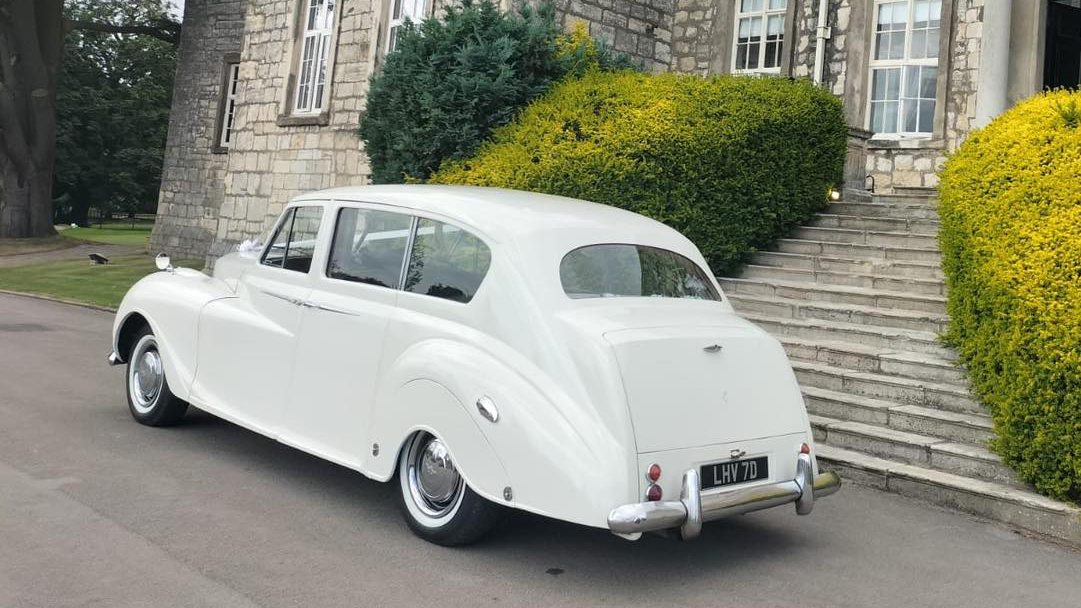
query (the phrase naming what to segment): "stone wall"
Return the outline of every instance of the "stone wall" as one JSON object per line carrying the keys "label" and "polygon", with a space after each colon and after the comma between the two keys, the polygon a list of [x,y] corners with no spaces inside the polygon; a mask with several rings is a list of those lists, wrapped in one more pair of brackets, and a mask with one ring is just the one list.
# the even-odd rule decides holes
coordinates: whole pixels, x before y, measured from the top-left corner
{"label": "stone wall", "polygon": [[719,64],[718,58],[726,55],[721,47],[728,36],[718,36],[718,29],[724,27],[723,23],[732,20],[721,18],[721,14],[730,14],[720,10],[718,3],[727,0],[676,0],[676,9],[673,16],[671,69],[678,72],[703,74],[726,72]]}
{"label": "stone wall", "polygon": [[209,253],[213,258],[229,250],[235,243],[264,232],[291,198],[303,192],[331,187],[365,183],[370,170],[355,131],[364,104],[376,40],[374,11],[381,9],[380,0],[339,0],[335,37],[335,54],[328,59],[330,88],[328,105],[319,116],[291,116],[293,35],[291,29],[297,5],[295,0],[275,0],[249,3],[245,27],[235,139],[229,154],[223,200],[215,231],[217,236]]}
{"label": "stone wall", "polygon": [[200,257],[206,253],[216,233],[218,213],[224,196],[223,186],[228,155],[214,152],[216,131],[223,81],[225,56],[239,52],[243,36],[245,0],[188,0],[185,9],[184,27],[178,52],[178,61],[156,222],[151,240],[153,249],[166,251],[175,257]]}
{"label": "stone wall", "polygon": [[672,14],[675,0],[555,0],[557,14],[564,29],[570,31],[579,23],[584,24],[593,37],[604,42],[612,48],[627,55],[650,71],[667,71],[671,57],[672,27]]}
{"label": "stone wall", "polygon": [[[861,20],[854,22],[852,18],[852,0],[831,0],[828,6],[827,22],[831,30],[830,38],[826,41],[825,54],[825,65],[822,76],[823,85],[836,95],[843,96],[848,91],[849,45],[863,46],[867,24]],[[805,0],[797,5],[796,14],[795,39],[789,49],[793,57],[791,75],[798,78],[812,78],[817,37],[817,28],[819,3],[814,0]]]}

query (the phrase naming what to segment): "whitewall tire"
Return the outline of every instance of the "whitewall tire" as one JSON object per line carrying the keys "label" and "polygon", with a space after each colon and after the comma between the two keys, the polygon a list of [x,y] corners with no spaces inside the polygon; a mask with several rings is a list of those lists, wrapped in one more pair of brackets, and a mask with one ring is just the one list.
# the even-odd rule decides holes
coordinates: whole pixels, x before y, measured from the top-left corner
{"label": "whitewall tire", "polygon": [[155,337],[149,327],[144,327],[136,336],[131,351],[127,353],[126,390],[130,412],[135,420],[148,426],[165,426],[174,424],[180,420],[186,412],[188,404],[178,398],[171,392],[165,375],[164,362]]}
{"label": "whitewall tire", "polygon": [[440,545],[453,546],[474,543],[492,530],[502,519],[503,508],[479,496],[468,487],[453,461],[448,448],[442,440],[430,433],[418,432],[407,441],[400,452],[398,466],[399,504],[410,529],[421,538]]}

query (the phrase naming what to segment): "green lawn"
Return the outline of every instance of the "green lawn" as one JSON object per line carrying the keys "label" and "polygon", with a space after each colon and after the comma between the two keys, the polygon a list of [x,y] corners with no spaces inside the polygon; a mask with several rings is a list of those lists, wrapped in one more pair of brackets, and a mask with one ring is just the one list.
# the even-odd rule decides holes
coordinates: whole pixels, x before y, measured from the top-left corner
{"label": "green lawn", "polygon": [[[112,258],[108,265],[91,265],[87,259],[69,260],[10,268],[0,268],[0,289],[51,296],[63,299],[114,308],[118,306],[123,296],[131,285],[147,274],[156,271],[154,256],[140,254]],[[177,260],[175,265],[193,268],[203,268],[201,260]]]}
{"label": "green lawn", "polygon": [[129,223],[110,223],[103,226],[98,226],[69,228],[60,232],[61,236],[68,238],[107,244],[136,246],[141,247],[145,246],[153,225],[152,223],[137,223],[133,224]]}

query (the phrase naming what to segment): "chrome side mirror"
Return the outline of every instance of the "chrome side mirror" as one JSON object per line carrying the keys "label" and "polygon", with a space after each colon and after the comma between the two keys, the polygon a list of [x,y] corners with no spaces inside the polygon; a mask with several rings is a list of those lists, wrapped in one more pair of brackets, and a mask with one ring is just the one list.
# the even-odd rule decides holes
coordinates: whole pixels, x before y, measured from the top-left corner
{"label": "chrome side mirror", "polygon": [[168,271],[170,272],[174,270],[171,264],[170,257],[163,252],[158,254],[155,258],[155,263],[157,268],[162,271]]}

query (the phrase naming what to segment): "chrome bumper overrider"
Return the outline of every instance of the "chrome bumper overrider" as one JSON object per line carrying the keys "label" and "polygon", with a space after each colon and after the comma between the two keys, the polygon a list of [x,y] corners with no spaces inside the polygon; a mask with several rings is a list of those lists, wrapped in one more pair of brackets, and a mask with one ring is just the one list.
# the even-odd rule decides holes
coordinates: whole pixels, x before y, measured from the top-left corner
{"label": "chrome bumper overrider", "polygon": [[836,473],[830,471],[814,476],[811,456],[799,453],[796,478],[788,481],[736,490],[702,493],[698,469],[690,469],[684,473],[680,499],[676,501],[643,502],[623,505],[612,510],[607,518],[611,532],[634,539],[644,532],[662,530],[678,527],[683,539],[690,540],[699,535],[703,522],[795,502],[797,515],[805,515],[811,512],[815,499],[831,495],[840,488],[841,481]]}

